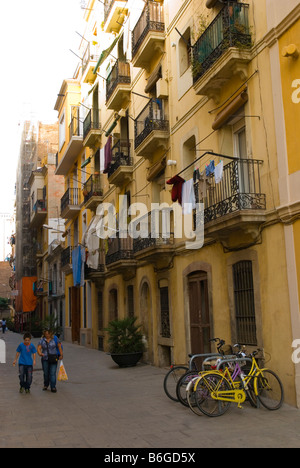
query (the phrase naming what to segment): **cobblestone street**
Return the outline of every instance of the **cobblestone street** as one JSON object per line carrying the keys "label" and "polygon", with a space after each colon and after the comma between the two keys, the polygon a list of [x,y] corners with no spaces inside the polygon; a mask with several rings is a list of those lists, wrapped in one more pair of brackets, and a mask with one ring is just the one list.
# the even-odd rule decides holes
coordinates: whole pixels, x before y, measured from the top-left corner
{"label": "cobblestone street", "polygon": [[[215,418],[195,415],[188,409],[168,399],[163,392],[163,380],[167,370],[140,364],[136,368],[119,369],[107,354],[64,342],[64,362],[69,379],[67,383],[58,383],[58,393],[42,392],[43,380],[39,358],[34,375],[34,379],[30,395],[19,394],[18,370],[12,366],[17,346],[22,340],[22,336],[10,332],[0,337],[5,340],[7,352],[7,364],[0,364],[0,413],[1,417],[0,440],[0,448],[46,448],[50,447],[81,448],[166,448],[170,449],[228,447],[300,447],[299,433],[300,427],[300,411],[285,405],[280,411],[270,412],[264,409],[253,409],[246,402],[242,411],[233,406],[223,417]],[[38,340],[34,339],[32,343],[37,344]]]}

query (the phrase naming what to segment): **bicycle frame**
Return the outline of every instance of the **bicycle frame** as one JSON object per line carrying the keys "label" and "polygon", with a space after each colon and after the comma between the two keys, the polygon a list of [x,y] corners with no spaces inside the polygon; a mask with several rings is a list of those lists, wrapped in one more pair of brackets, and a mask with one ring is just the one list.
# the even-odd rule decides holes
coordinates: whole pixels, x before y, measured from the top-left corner
{"label": "bicycle frame", "polygon": [[[259,368],[253,356],[252,359],[246,357],[240,358],[229,358],[225,357],[217,363],[217,368],[215,371],[205,372],[197,378],[194,387],[195,392],[199,383],[204,378],[208,389],[209,389],[211,398],[216,400],[227,401],[237,403],[239,408],[241,408],[241,404],[246,400],[246,390],[248,390],[248,382],[265,370]],[[212,388],[208,380],[205,380],[207,375],[215,375],[222,376],[216,388]],[[248,375],[243,375],[239,362],[244,362],[246,361],[251,362],[251,368]],[[219,370],[224,363],[228,364],[230,362],[236,363],[232,374],[227,365],[223,371]],[[231,388],[230,390],[219,390],[224,380],[227,381]],[[238,375],[241,377],[241,381],[235,381]],[[256,384],[255,393],[257,396],[257,386]],[[243,388],[240,387],[242,383]]]}

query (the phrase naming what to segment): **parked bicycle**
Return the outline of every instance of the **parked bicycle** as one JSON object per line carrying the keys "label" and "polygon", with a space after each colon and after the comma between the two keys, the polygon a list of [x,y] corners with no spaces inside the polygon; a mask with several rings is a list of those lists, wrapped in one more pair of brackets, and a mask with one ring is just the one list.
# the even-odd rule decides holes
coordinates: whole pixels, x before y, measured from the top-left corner
{"label": "parked bicycle", "polygon": [[[264,368],[260,368],[255,358],[258,352],[256,351],[248,356],[229,358],[225,357],[219,361],[215,370],[200,373],[199,377],[194,377],[189,383],[186,388],[188,404],[192,410],[198,414],[202,413],[208,416],[213,417],[223,415],[234,401],[240,408],[248,396],[253,405],[260,403],[268,410],[278,410],[282,405],[284,397],[284,392],[282,384],[275,372],[270,369]],[[245,374],[242,369],[245,362],[251,362],[251,367],[249,373]]]}
{"label": "parked bicycle", "polygon": [[184,365],[171,365],[171,367],[164,379],[163,385],[166,395],[172,400],[177,402],[181,401],[177,394],[177,386],[182,377],[188,373],[192,371],[198,376],[198,370],[196,362],[198,358],[204,359],[205,365],[211,369],[209,362],[214,363],[217,358],[226,353],[223,350],[225,346],[225,341],[218,338],[214,338],[209,341],[217,343],[217,353],[195,354],[189,354],[189,361],[188,366]]}

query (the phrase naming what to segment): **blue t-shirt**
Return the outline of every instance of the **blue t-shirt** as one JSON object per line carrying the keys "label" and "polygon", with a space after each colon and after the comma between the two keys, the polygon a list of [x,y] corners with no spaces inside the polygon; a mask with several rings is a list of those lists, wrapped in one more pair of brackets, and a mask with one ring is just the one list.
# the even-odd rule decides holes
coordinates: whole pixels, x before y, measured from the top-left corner
{"label": "blue t-shirt", "polygon": [[20,353],[19,361],[19,365],[25,365],[32,366],[33,364],[33,360],[32,355],[37,353],[37,351],[34,345],[32,344],[31,343],[28,347],[23,343],[22,343],[17,347],[17,352]]}

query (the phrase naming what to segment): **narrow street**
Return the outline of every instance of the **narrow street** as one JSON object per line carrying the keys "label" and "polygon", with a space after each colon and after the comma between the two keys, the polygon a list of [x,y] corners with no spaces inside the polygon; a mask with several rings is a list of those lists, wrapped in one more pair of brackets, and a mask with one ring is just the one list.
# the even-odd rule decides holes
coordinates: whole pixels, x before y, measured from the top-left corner
{"label": "narrow street", "polygon": [[[39,358],[30,395],[19,394],[18,373],[17,368],[12,367],[15,351],[22,339],[21,335],[9,332],[0,338],[5,340],[7,352],[7,364],[0,364],[0,413],[1,417],[0,440],[0,448],[60,448],[161,448],[165,449],[231,447],[299,447],[300,411],[287,406],[278,411],[272,412],[262,409],[256,410],[245,404],[242,411],[233,406],[224,416],[217,418],[198,417],[179,404],[173,402],[166,397],[163,390],[163,380],[166,370],[140,364],[136,368],[119,369],[105,353],[92,350],[64,342],[64,362],[69,379],[67,383],[58,383],[58,393],[42,392],[43,380]],[[37,344],[38,340],[34,339],[32,343]]]}

